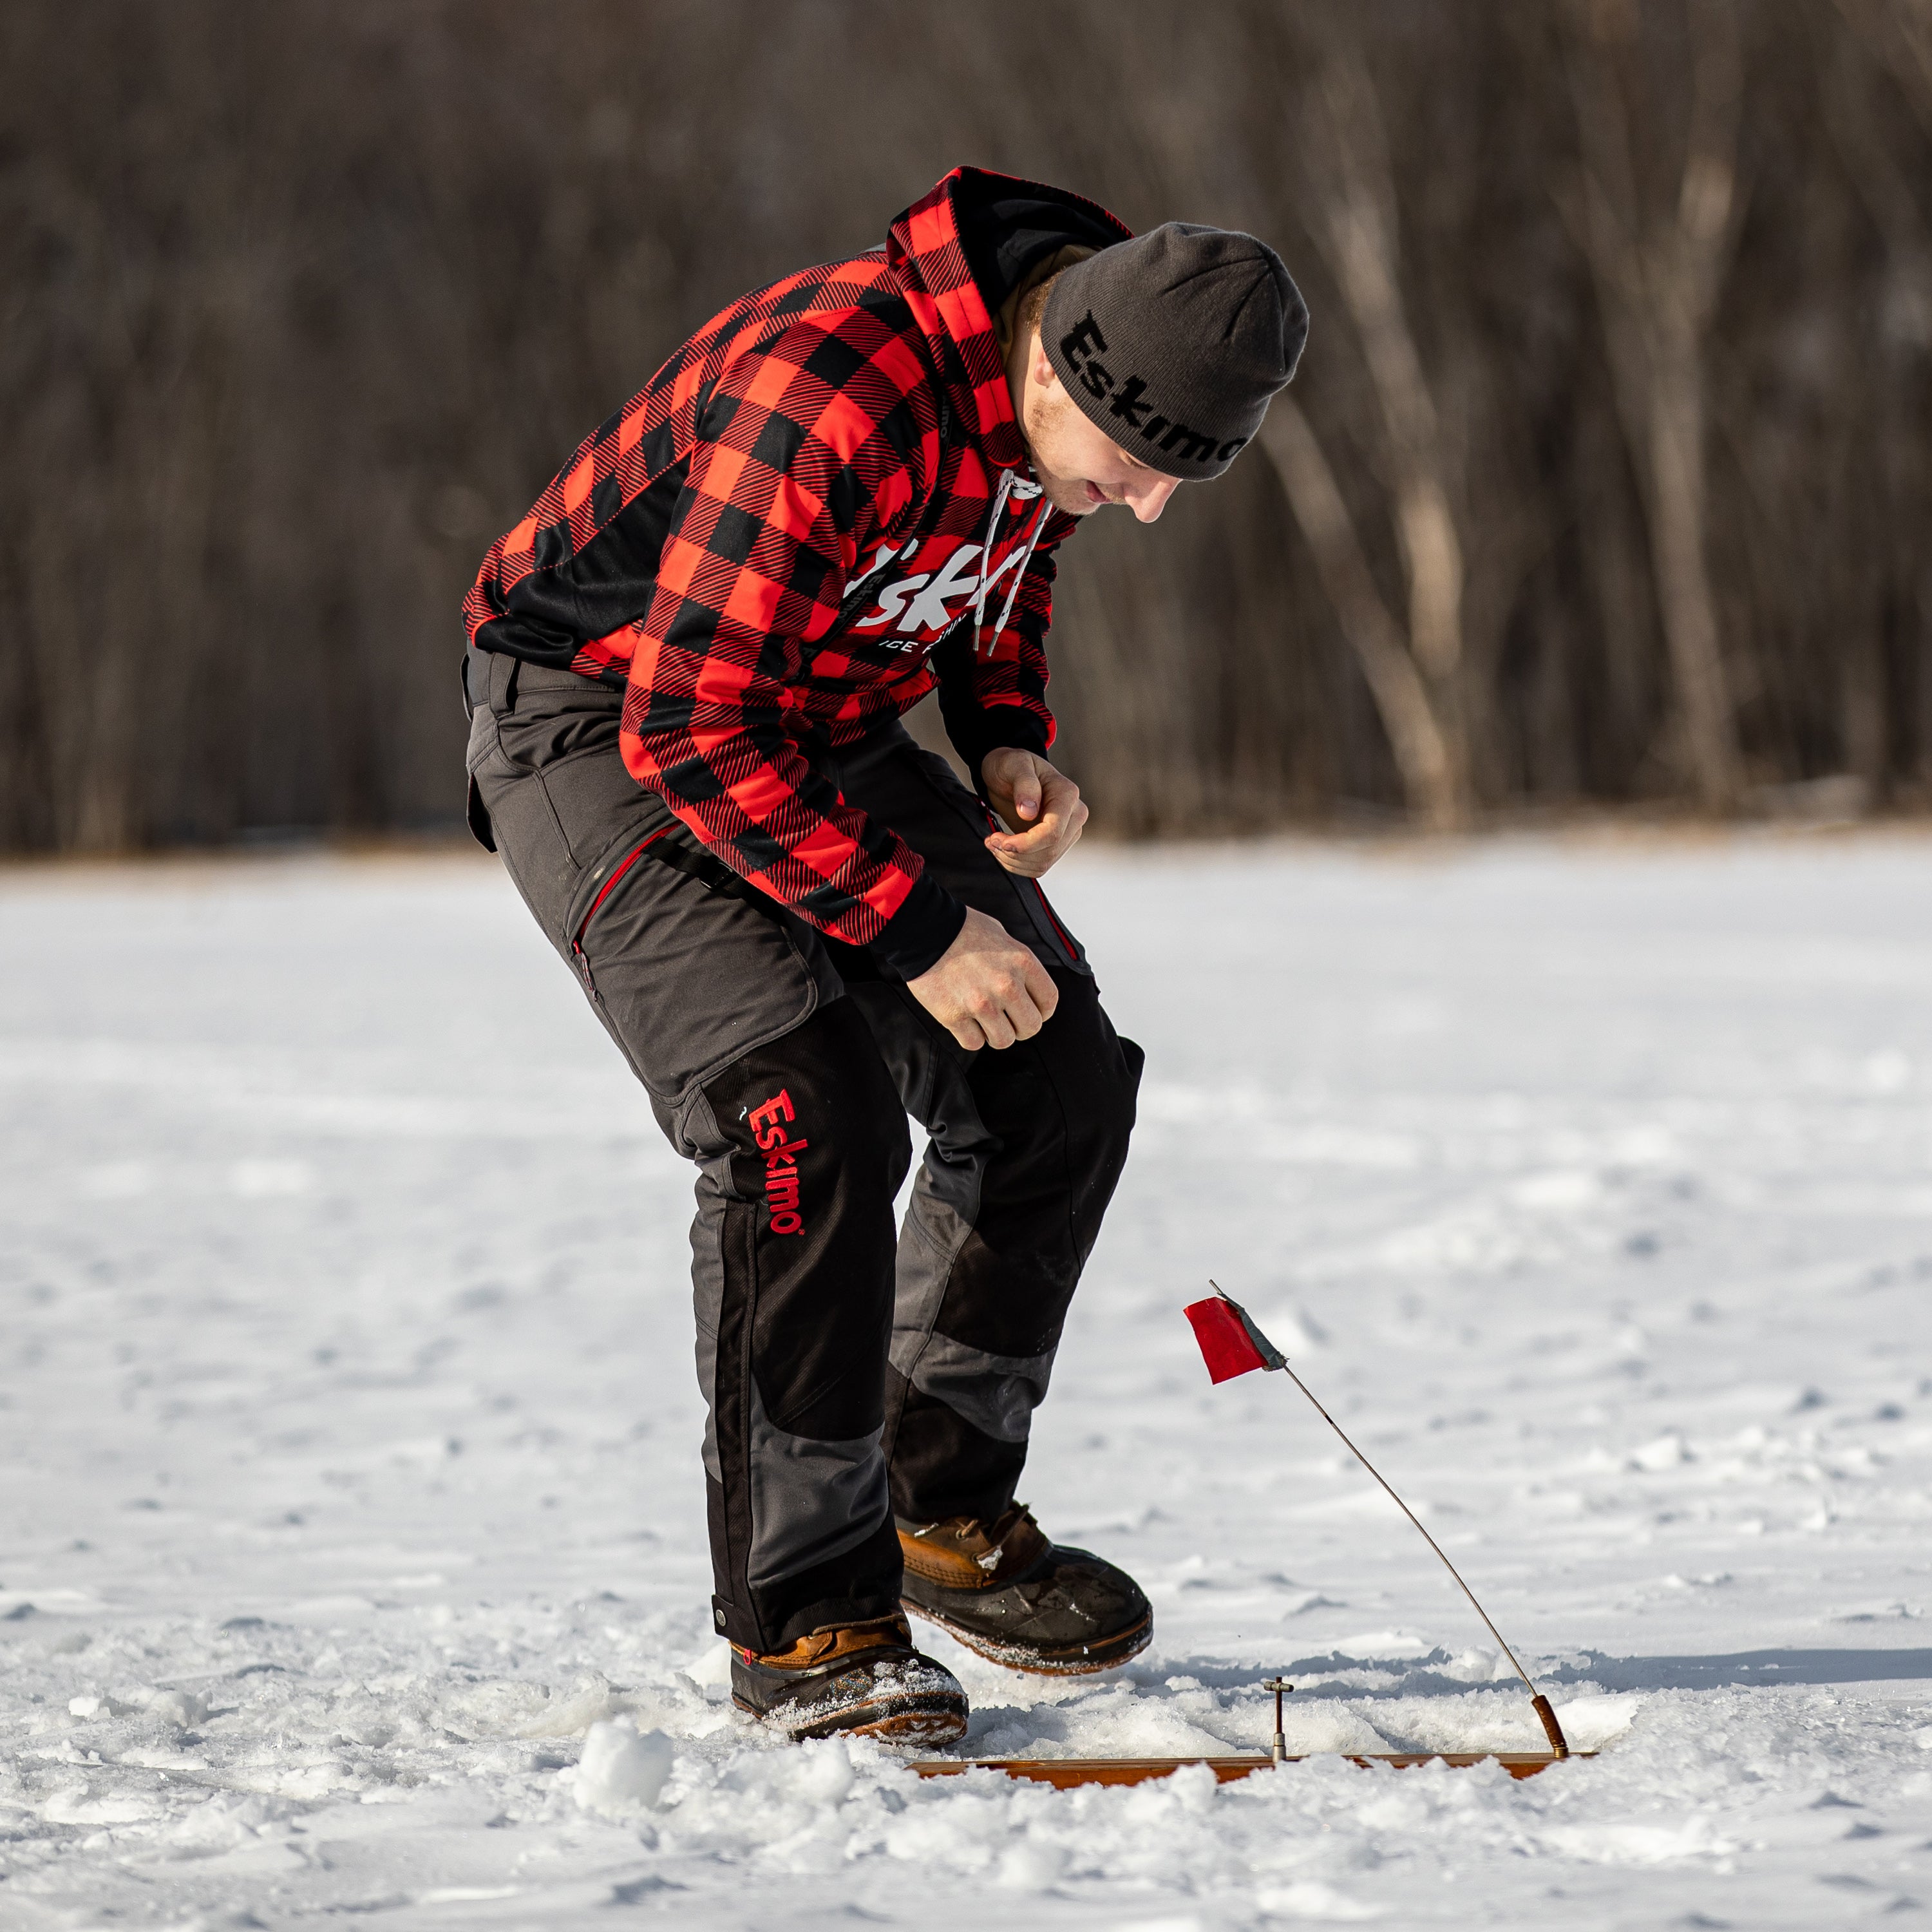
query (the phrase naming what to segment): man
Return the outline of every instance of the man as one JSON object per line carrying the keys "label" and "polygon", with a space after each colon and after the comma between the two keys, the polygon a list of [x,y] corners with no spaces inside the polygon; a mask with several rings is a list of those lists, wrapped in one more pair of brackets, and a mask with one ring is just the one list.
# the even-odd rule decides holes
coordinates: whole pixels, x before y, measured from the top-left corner
{"label": "man", "polygon": [[[1087,807],[1052,763],[1044,650],[1056,549],[1082,516],[1112,502],[1152,523],[1180,482],[1224,471],[1292,372],[1306,328],[1301,298],[1273,252],[1246,236],[1172,224],[1138,239],[1095,203],[1033,183],[961,169],[892,223],[886,246],[760,289],[709,322],[587,441],[486,560],[466,604],[470,813],[636,1073],[668,1137],[699,1168],[692,1245],[716,1628],[730,1640],[735,1701],[802,1737],[843,1730],[933,1743],[964,1732],[966,1700],[952,1674],[912,1648],[908,1608],[1003,1665],[1050,1675],[1110,1668],[1149,1642],[1151,1612],[1132,1580],[1096,1556],[1052,1544],[1013,1496],[1068,1304],[1124,1160],[1142,1056],[1110,1027],[1084,956],[1036,883],[1079,836]],[[913,743],[898,718],[936,686],[946,728],[980,794]],[[891,1209],[909,1161],[908,1112],[932,1135],[902,1233]]]}

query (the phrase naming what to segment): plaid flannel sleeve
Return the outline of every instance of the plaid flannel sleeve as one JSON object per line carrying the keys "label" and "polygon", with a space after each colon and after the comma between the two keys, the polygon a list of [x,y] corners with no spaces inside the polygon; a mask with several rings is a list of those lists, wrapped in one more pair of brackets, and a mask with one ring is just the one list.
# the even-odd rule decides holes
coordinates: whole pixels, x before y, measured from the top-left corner
{"label": "plaid flannel sleeve", "polygon": [[1044,754],[1054,742],[1057,727],[1046,700],[1048,672],[1044,641],[1052,620],[1052,601],[1058,543],[1076,526],[1073,518],[1048,509],[1047,524],[1024,571],[1008,625],[987,651],[964,625],[960,636],[934,657],[941,711],[949,737],[971,772],[975,786],[982,786],[981,762],[991,749],[1007,746]]}
{"label": "plaid flannel sleeve", "polygon": [[859,548],[912,498],[912,478],[880,424],[898,392],[859,350],[828,335],[746,360],[710,398],[672,519],[631,668],[620,742],[627,766],[722,860],[753,885],[831,938],[867,947],[903,977],[915,977],[937,960],[964,924],[964,908],[924,873],[923,861],[895,832],[846,803],[801,751],[792,692],[802,671],[803,649],[832,628]]}

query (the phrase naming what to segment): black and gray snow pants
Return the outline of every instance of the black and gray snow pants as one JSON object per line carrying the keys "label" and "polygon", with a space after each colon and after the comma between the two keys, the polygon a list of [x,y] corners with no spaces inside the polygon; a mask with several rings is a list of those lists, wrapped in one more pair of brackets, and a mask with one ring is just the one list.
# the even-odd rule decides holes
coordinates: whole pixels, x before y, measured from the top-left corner
{"label": "black and gray snow pants", "polygon": [[[644,1088],[667,1137],[700,1168],[692,1241],[716,1627],[734,1642],[770,1652],[825,1624],[884,1615],[898,1606],[902,1568],[894,1520],[996,1516],[1012,1499],[1070,1299],[1126,1157],[1142,1056],[1112,1030],[1084,958],[1034,884],[1006,874],[981,844],[990,824],[981,804],[896,722],[856,747],[812,752],[848,800],[896,829],[956,898],[993,916],[1041,957],[1060,990],[1058,1009],[1033,1041],[968,1053],[861,950],[830,941],[729,873],[626,770],[617,746],[622,692],[573,674],[472,654],[471,824],[493,838],[517,886]],[[931,1135],[903,1228],[895,1236],[891,1209],[910,1159],[908,1113]]]}

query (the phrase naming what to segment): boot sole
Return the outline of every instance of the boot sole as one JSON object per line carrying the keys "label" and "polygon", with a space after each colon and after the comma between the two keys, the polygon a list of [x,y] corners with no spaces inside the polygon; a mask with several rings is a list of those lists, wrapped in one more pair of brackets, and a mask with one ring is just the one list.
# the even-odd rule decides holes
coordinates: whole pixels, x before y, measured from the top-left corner
{"label": "boot sole", "polygon": [[1094,1674],[1119,1667],[1144,1650],[1151,1640],[1151,1614],[1138,1624],[1096,1643],[1053,1651],[1005,1642],[956,1622],[939,1611],[904,1598],[902,1606],[908,1612],[939,1627],[963,1646],[987,1660],[1024,1674],[1054,1677]]}
{"label": "boot sole", "polygon": [[788,1724],[780,1711],[764,1712],[734,1694],[732,1702],[740,1710],[783,1726],[794,1743],[836,1736],[862,1736],[892,1744],[920,1747],[950,1744],[964,1736],[969,1726],[968,1712],[963,1700],[931,1698],[886,1698],[866,1702],[801,1724]]}

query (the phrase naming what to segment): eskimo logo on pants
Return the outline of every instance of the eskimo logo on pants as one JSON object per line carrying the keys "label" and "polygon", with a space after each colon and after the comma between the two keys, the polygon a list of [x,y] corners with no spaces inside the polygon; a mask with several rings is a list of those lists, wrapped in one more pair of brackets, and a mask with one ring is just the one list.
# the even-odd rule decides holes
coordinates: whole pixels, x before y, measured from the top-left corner
{"label": "eskimo logo on pants", "polygon": [[766,1163],[766,1197],[772,1232],[781,1234],[802,1234],[803,1227],[800,1200],[800,1180],[796,1156],[807,1149],[809,1142],[788,1138],[785,1124],[795,1120],[794,1109],[788,1090],[783,1090],[749,1112],[748,1122]]}

